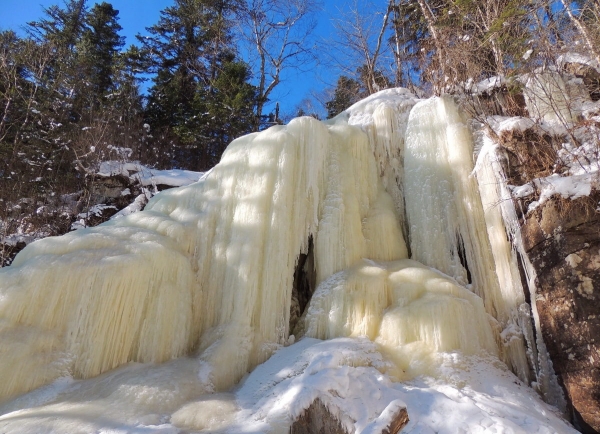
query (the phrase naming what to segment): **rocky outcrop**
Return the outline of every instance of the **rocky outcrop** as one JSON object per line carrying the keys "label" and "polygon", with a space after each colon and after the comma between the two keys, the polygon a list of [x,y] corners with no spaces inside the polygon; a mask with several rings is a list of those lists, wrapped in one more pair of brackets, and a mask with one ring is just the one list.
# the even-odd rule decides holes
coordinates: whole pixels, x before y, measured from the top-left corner
{"label": "rocky outcrop", "polygon": [[[290,428],[290,434],[350,434],[339,420],[318,397],[293,423]],[[398,434],[409,421],[408,414],[406,408],[400,407],[392,416],[389,423],[381,432],[381,434]]]}
{"label": "rocky outcrop", "polygon": [[349,434],[338,419],[334,416],[322,402],[320,399],[316,399],[300,416],[292,425],[290,428],[290,434]]}
{"label": "rocky outcrop", "polygon": [[586,89],[589,93],[592,101],[600,100],[600,73],[596,68],[584,63],[572,62],[565,62],[564,69],[576,77],[581,79]]}
{"label": "rocky outcrop", "polygon": [[563,388],[572,413],[574,426],[584,433],[600,433],[600,214],[596,209],[600,196],[598,192],[591,196],[572,200],[554,198],[527,215],[522,228],[524,246],[537,274],[537,294],[535,302],[538,310],[543,338],[548,350],[558,379]]}

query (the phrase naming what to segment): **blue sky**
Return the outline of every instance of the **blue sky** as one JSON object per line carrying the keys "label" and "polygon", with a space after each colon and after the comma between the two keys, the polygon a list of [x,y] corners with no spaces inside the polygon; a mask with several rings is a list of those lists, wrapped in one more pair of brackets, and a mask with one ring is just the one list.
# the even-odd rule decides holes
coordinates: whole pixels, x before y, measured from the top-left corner
{"label": "blue sky", "polygon": [[[322,93],[323,89],[330,87],[337,81],[338,72],[330,67],[321,67],[314,65],[304,72],[287,74],[271,98],[273,104],[279,101],[283,115],[295,113],[297,105],[312,93]],[[166,7],[173,4],[173,0],[108,0],[119,12],[119,23],[123,28],[122,35],[126,37],[126,46],[136,42],[135,35],[139,33],[144,34],[144,29],[156,23],[159,18],[159,12]],[[54,4],[63,5],[63,0],[0,0],[1,7],[0,20],[0,30],[12,29],[19,32],[27,22],[42,18],[43,8]],[[318,14],[317,35],[323,40],[330,39],[333,31],[331,20],[338,15],[338,10],[345,8],[353,0],[322,0],[324,10]],[[92,6],[96,1],[88,0],[88,5]],[[371,1],[360,2],[362,7]],[[373,0],[374,3],[381,3],[383,0]]]}
{"label": "blue sky", "polygon": [[[145,27],[149,27],[158,21],[160,10],[172,4],[172,0],[145,0],[141,1],[131,0],[108,0],[119,12],[119,22],[123,29],[122,34],[127,37],[127,44],[135,42],[134,34],[143,32]],[[2,13],[0,15],[0,29],[4,30],[9,29],[17,30],[29,21],[33,21],[42,17],[43,9],[55,4],[62,6],[64,4],[62,0],[0,0]],[[96,3],[92,0],[88,0],[89,5]]]}

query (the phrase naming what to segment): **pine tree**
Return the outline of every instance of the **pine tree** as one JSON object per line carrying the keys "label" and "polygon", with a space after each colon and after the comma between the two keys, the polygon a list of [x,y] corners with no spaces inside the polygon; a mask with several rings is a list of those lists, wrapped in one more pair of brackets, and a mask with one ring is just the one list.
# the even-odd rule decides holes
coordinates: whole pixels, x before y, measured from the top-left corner
{"label": "pine tree", "polygon": [[332,99],[326,102],[325,105],[328,114],[328,118],[331,118],[342,112],[360,99],[362,94],[360,82],[342,75],[338,79],[336,87],[334,91]]}
{"label": "pine tree", "polygon": [[371,89],[376,88],[382,90],[393,86],[391,81],[379,70],[372,70],[369,66],[364,65],[356,69],[356,74],[357,80],[343,75],[339,77],[331,99],[325,103],[329,118],[333,117],[340,113],[355,103],[373,93]]}
{"label": "pine tree", "polygon": [[82,61],[87,69],[86,76],[92,86],[94,93],[99,97],[105,96],[114,86],[114,81],[113,77],[119,51],[124,46],[124,38],[118,34],[123,29],[118,23],[118,15],[119,11],[115,10],[111,4],[104,2],[94,6],[86,16],[86,27],[83,32],[80,46]]}
{"label": "pine tree", "polygon": [[[224,143],[232,138],[232,133],[240,134],[250,131],[247,107],[253,107],[251,100],[240,103],[239,98],[256,98],[247,82],[249,78],[248,67],[236,62],[227,17],[232,13],[235,2],[200,0],[176,0],[175,5],[162,11],[159,23],[147,29],[151,36],[143,37],[138,35],[150,72],[155,73],[154,84],[150,89],[146,107],[146,120],[159,135],[162,142],[168,144],[169,148],[157,149],[158,158],[165,160],[161,163],[205,170],[217,161],[224,147]],[[234,129],[226,127],[232,119],[236,119]],[[231,104],[218,98],[231,98]],[[226,83],[232,89],[224,89]],[[221,108],[228,107],[225,114]]]}

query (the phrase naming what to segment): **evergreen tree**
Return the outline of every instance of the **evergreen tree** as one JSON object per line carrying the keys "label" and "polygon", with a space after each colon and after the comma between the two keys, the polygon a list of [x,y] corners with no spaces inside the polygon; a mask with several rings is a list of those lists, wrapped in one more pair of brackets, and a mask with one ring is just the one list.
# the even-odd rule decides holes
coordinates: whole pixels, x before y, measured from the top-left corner
{"label": "evergreen tree", "polygon": [[416,2],[411,2],[397,1],[391,0],[393,12],[392,23],[393,34],[388,41],[393,48],[396,66],[395,77],[395,86],[409,87],[418,86],[420,82],[422,67],[424,64],[423,60],[429,58],[425,54],[427,49],[424,43],[428,35],[427,26],[421,14],[419,6]]}
{"label": "evergreen tree", "polygon": [[333,92],[333,98],[325,103],[329,118],[333,117],[340,113],[355,103],[371,94],[371,89],[374,87],[380,90],[392,87],[392,82],[379,70],[372,70],[364,64],[356,70],[356,80],[343,75],[338,78],[337,85]]}
{"label": "evergreen tree", "polygon": [[332,118],[346,109],[359,100],[360,100],[362,92],[360,82],[342,75],[338,79],[336,87],[334,91],[332,99],[326,102],[325,105],[327,110],[328,118]]}
{"label": "evergreen tree", "polygon": [[141,133],[140,117],[141,105],[136,80],[124,57],[118,53],[123,43],[119,35],[118,14],[108,2],[96,5],[89,13],[83,0],[69,0],[64,7],[52,6],[44,10],[44,18],[28,25],[29,38],[14,41],[9,64],[19,65],[19,82],[11,92],[10,117],[0,129],[5,132],[2,148],[11,155],[6,161],[18,178],[18,188],[34,188],[39,195],[45,192],[87,190],[94,178],[88,176],[89,170],[103,158],[109,158],[108,152],[114,145],[135,148]]}
{"label": "evergreen tree", "polygon": [[82,61],[86,67],[86,78],[91,84],[95,94],[99,97],[103,96],[115,86],[113,76],[115,72],[119,51],[124,46],[124,38],[118,34],[123,29],[118,23],[118,12],[111,4],[104,2],[93,6],[86,18],[86,27],[83,32],[81,46],[81,52]]}
{"label": "evergreen tree", "polygon": [[48,42],[52,43],[56,48],[64,52],[72,51],[84,32],[85,18],[87,13],[86,0],[68,0],[64,9],[54,5],[44,9],[45,18],[28,23],[28,28],[29,34],[39,41]]}
{"label": "evergreen tree", "polygon": [[[161,142],[168,144],[169,148],[156,149],[159,159],[166,159],[172,165],[190,167],[190,161],[194,162],[193,168],[206,169],[217,161],[224,147],[224,142],[231,140],[233,134],[240,134],[250,131],[248,109],[255,103],[245,98],[255,98],[252,88],[247,83],[249,76],[248,67],[236,61],[227,16],[233,12],[235,2],[200,0],[176,0],[175,5],[162,11],[159,23],[147,29],[151,36],[146,37],[138,36],[150,72],[155,73],[154,84],[150,89],[146,107],[146,119],[154,131],[158,130]],[[223,107],[228,107],[224,114]]]}
{"label": "evergreen tree", "polygon": [[27,30],[30,36],[40,44],[51,48],[52,56],[45,71],[38,77],[43,83],[42,90],[54,95],[55,100],[53,108],[55,112],[54,120],[59,123],[67,129],[80,119],[83,103],[80,97],[84,94],[84,77],[78,54],[77,46],[82,37],[85,28],[87,12],[86,0],[67,0],[64,8],[54,5],[44,9],[45,17],[38,21],[29,22]]}
{"label": "evergreen tree", "polygon": [[25,72],[22,64],[19,58],[23,48],[23,44],[14,31],[0,32],[0,142],[3,146],[0,150],[0,158],[6,162],[7,143],[13,140],[16,126],[22,115],[22,100],[20,91],[25,83]]}

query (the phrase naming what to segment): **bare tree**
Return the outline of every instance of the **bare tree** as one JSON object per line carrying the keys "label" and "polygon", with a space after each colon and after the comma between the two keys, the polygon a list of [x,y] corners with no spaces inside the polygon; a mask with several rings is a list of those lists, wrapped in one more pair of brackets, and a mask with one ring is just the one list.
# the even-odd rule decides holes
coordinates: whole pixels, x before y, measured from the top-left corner
{"label": "bare tree", "polygon": [[[394,10],[394,0],[390,0],[384,11],[369,10],[368,6],[358,0],[354,0],[345,11],[339,10],[339,17],[333,21],[336,32],[336,39],[334,43],[336,47],[335,54],[330,54],[330,62],[341,71],[342,75],[358,78],[363,84],[368,94],[374,93],[382,89],[382,72],[389,72],[389,65],[385,65],[386,61],[393,57],[386,42],[391,38],[388,34],[390,28],[389,24]],[[395,65],[395,61],[391,60],[390,64]],[[361,76],[356,77],[357,73]]]}
{"label": "bare tree", "polygon": [[425,0],[418,0],[418,3],[430,34],[433,39],[438,60],[438,64],[439,72],[436,77],[432,77],[436,88],[439,93],[441,85],[442,87],[446,75],[446,63],[445,48],[437,24],[437,19],[433,12]]}
{"label": "bare tree", "polygon": [[314,29],[316,25],[315,14],[320,7],[316,0],[247,0],[239,14],[239,32],[248,45],[248,62],[252,68],[257,82],[258,94],[258,100],[256,108],[255,131],[260,128],[265,105],[275,88],[281,83],[284,70],[293,68],[300,69],[315,58],[310,44]]}
{"label": "bare tree", "polygon": [[[583,38],[587,49],[597,62],[600,64],[600,52],[598,49],[598,39],[594,38],[592,29],[588,28],[588,26],[581,18],[581,10],[577,15],[573,8],[572,2],[568,0],[561,0],[564,9],[570,20],[577,29]],[[595,15],[595,19],[596,27],[598,27],[598,15],[600,12],[600,6],[597,1],[591,1],[587,7],[590,12]]]}

